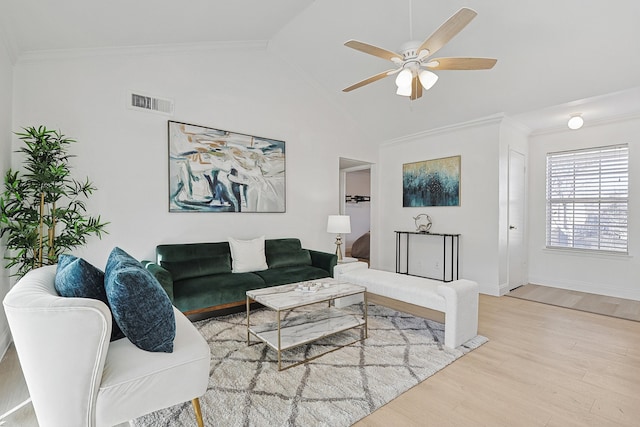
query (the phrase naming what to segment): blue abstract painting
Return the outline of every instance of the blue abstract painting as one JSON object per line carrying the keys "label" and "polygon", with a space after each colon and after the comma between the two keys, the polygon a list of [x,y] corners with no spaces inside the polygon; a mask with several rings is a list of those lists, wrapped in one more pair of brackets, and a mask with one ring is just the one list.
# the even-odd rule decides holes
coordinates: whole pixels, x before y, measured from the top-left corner
{"label": "blue abstract painting", "polygon": [[455,206],[460,206],[460,175],[461,155],[444,158],[403,164],[403,207]]}
{"label": "blue abstract painting", "polygon": [[285,141],[276,140],[172,121],[168,122],[169,156],[169,212],[285,212]]}

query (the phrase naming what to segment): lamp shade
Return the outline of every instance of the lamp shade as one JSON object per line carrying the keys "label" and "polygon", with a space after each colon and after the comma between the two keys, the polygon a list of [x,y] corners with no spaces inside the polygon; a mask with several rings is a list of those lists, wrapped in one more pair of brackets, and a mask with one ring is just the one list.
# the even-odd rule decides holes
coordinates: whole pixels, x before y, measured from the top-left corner
{"label": "lamp shade", "polygon": [[397,76],[395,82],[398,88],[403,87],[410,86],[413,78],[413,74],[411,70],[407,68],[404,68]]}
{"label": "lamp shade", "polygon": [[338,234],[349,233],[351,232],[350,221],[350,216],[346,215],[329,215],[327,225],[327,233],[333,233]]}
{"label": "lamp shade", "polygon": [[422,85],[425,90],[429,90],[436,82],[438,80],[438,76],[434,73],[430,71],[426,70],[422,70],[419,74],[419,79]]}
{"label": "lamp shade", "polygon": [[396,93],[397,95],[404,96],[411,96],[412,92],[412,88],[410,84],[406,86],[404,86],[398,87]]}

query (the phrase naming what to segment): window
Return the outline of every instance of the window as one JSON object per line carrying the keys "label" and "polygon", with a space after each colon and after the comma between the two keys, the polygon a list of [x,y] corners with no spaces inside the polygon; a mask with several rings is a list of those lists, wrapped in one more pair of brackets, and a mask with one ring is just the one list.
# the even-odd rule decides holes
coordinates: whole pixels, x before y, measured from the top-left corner
{"label": "window", "polygon": [[628,199],[628,145],[612,146],[547,154],[546,235],[546,246],[552,248],[567,248],[627,253],[628,249],[627,235]]}

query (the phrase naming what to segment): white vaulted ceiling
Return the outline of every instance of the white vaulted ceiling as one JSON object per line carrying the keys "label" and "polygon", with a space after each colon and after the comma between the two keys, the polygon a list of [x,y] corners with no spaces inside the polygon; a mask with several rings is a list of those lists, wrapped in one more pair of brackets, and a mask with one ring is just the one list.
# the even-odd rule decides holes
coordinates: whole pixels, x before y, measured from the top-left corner
{"label": "white vaulted ceiling", "polygon": [[[640,112],[640,24],[640,3],[635,0],[594,1],[574,0],[540,0],[533,2],[506,0],[413,0],[410,23],[409,0],[193,0],[182,2],[163,0],[112,1],[80,0],[3,0],[0,4],[0,24],[15,58],[41,51],[163,45],[266,41],[270,50],[282,60],[284,69],[292,73],[301,73],[338,108],[351,117],[375,140],[382,141],[418,132],[504,113],[534,130],[563,127],[570,113],[582,112],[586,122]],[[437,56],[468,56],[497,58],[499,63],[490,71],[439,71],[436,85],[415,102],[395,95],[394,77],[390,77],[345,94],[342,89],[360,80],[391,68],[390,62],[342,46],[346,40],[356,39],[394,51],[410,39],[423,40],[461,7],[477,10],[478,16],[440,51]]]}

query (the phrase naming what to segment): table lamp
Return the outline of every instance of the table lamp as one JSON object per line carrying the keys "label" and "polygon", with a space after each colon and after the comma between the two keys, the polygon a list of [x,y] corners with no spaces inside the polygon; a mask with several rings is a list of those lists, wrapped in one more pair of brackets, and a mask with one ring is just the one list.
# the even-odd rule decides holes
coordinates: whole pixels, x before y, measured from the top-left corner
{"label": "table lamp", "polygon": [[349,233],[351,232],[350,221],[350,216],[346,215],[329,215],[327,225],[327,233],[336,233],[336,253],[338,261],[342,261],[341,240],[341,234]]}

